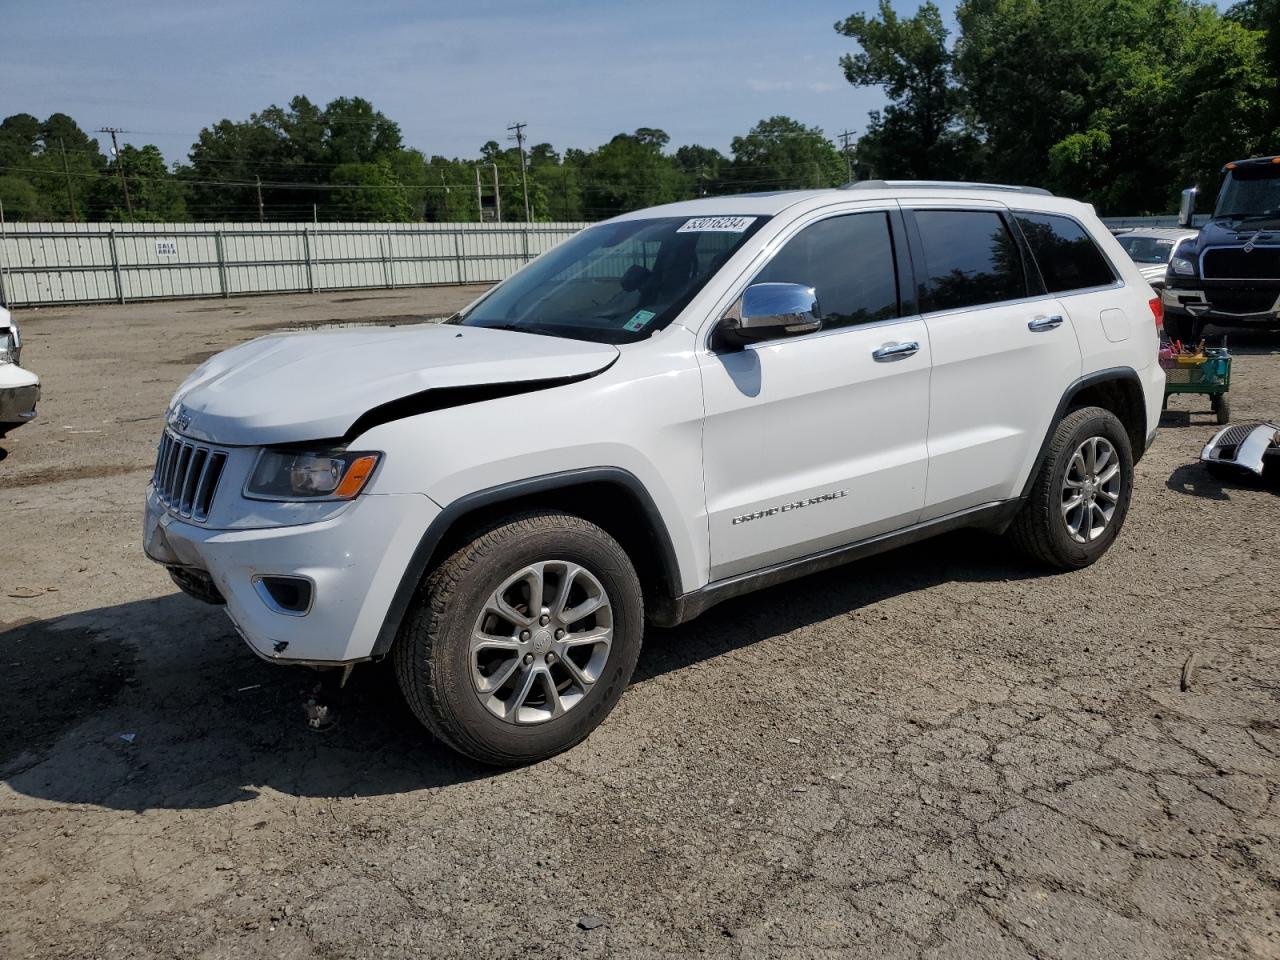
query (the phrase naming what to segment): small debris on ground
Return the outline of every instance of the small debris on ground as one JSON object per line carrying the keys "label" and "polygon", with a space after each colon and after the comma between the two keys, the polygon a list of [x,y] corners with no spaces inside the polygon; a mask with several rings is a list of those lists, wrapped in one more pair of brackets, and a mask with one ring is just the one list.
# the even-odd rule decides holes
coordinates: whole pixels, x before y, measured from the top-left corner
{"label": "small debris on ground", "polygon": [[1182,668],[1180,680],[1180,691],[1187,692],[1194,681],[1195,674],[1199,665],[1199,656],[1198,652],[1193,651],[1187,658]]}
{"label": "small debris on ground", "polygon": [[127,743],[132,744],[136,738],[136,733],[128,732],[130,733],[123,733],[119,735],[119,739]]}
{"label": "small debris on ground", "polygon": [[579,928],[589,931],[598,928],[604,924],[604,920],[598,916],[590,915],[584,915],[579,919],[577,924]]}

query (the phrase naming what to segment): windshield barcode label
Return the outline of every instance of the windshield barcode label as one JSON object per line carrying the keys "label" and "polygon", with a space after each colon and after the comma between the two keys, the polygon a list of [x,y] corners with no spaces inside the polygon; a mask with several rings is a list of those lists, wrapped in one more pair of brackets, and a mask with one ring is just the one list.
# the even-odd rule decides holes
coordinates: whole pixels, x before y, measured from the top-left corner
{"label": "windshield barcode label", "polygon": [[677,229],[677,233],[694,232],[719,232],[740,233],[746,230],[757,218],[742,216],[720,216],[718,217],[703,217],[691,219]]}

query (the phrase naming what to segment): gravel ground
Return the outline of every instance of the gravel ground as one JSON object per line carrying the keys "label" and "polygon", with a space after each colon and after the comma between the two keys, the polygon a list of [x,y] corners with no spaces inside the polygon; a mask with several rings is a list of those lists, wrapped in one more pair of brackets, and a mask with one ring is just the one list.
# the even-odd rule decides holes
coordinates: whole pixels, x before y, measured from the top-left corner
{"label": "gravel ground", "polygon": [[[458,289],[25,311],[26,362],[45,378],[40,418],[0,444],[4,508],[0,594],[0,956],[38,957],[815,956],[1053,958],[1280,957],[1280,501],[1274,488],[1216,482],[1195,463],[1214,422],[1180,397],[1139,471],[1134,506],[1118,546],[1090,570],[1045,577],[981,534],[954,535],[726,604],[681,629],[650,632],[637,677],[615,713],[582,747],[531,769],[497,773],[455,757],[414,726],[384,668],[357,669],[336,730],[310,733],[301,709],[314,675],[261,663],[242,646],[222,612],[183,597],[139,551],[141,505],[166,398],[205,355],[262,332],[305,322],[396,321],[451,311],[475,292]],[[1280,417],[1280,335],[1236,336],[1235,417]],[[1185,693],[1179,679],[1190,654],[1200,662]]]}

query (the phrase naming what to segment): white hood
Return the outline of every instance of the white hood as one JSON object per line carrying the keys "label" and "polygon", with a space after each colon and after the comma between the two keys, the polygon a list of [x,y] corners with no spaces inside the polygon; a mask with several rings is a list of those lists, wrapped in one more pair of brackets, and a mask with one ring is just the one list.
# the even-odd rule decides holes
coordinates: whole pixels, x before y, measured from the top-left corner
{"label": "white hood", "polygon": [[379,406],[424,392],[449,388],[549,381],[588,376],[606,368],[619,356],[615,346],[518,332],[451,325],[429,324],[407,328],[272,335],[230,349],[206,361],[178,388],[165,420],[187,436],[228,445],[253,445],[304,441],[342,437],[363,414]]}

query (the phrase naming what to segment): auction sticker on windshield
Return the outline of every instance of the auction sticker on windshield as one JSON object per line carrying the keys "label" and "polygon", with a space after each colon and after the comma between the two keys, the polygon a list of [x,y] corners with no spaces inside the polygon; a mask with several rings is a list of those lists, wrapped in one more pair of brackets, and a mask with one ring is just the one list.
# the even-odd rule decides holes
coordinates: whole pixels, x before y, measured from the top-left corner
{"label": "auction sticker on windshield", "polygon": [[696,232],[717,232],[740,233],[746,230],[757,218],[745,216],[694,217],[678,228],[677,233]]}

